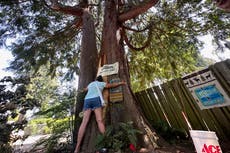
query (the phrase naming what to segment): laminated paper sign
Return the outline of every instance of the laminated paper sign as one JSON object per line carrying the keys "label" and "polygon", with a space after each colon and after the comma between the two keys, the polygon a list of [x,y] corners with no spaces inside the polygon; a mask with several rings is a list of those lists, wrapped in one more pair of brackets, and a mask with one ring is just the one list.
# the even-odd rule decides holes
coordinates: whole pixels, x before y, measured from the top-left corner
{"label": "laminated paper sign", "polygon": [[98,73],[98,75],[107,76],[115,74],[118,74],[119,67],[119,63],[117,62],[113,64],[107,64],[102,66],[104,67],[100,67]]}
{"label": "laminated paper sign", "polygon": [[213,74],[212,71],[207,68],[207,69],[202,70],[188,75],[184,77],[183,76],[183,81],[186,86],[189,90],[195,99],[201,110],[206,109],[208,109],[216,107],[221,107],[230,105],[230,99],[216,78]]}

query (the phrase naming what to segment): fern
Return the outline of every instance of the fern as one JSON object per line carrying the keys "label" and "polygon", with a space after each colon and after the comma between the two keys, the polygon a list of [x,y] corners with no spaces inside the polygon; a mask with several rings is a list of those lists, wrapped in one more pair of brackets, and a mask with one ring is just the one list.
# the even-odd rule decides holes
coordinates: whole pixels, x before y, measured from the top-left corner
{"label": "fern", "polygon": [[104,135],[100,134],[96,139],[96,149],[107,148],[111,151],[113,152],[116,151],[121,150],[125,151],[128,148],[129,144],[134,144],[132,145],[137,146],[137,135],[142,133],[138,130],[133,127],[133,122],[129,122],[125,123],[121,122],[117,124],[116,128],[113,126],[108,126]]}

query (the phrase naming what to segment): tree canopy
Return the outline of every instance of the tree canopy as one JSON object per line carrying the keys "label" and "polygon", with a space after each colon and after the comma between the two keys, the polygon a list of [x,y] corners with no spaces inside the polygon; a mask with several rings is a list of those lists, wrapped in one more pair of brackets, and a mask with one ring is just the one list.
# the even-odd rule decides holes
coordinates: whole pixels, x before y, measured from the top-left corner
{"label": "tree canopy", "polygon": [[[191,0],[193,1],[184,0],[180,1],[172,0],[170,1],[159,1],[153,8],[149,9],[146,13],[126,22],[122,25],[124,28],[125,41],[127,46],[127,52],[129,57],[130,69],[133,81],[140,82],[148,84],[153,81],[153,78],[162,79],[169,79],[190,72],[195,69],[200,48],[203,44],[197,38],[197,36],[208,34],[212,35],[220,51],[224,46],[221,41],[229,37],[229,19],[228,14],[223,11],[216,8],[210,0],[203,1],[199,0]],[[72,73],[79,73],[79,63],[81,36],[81,21],[80,17],[72,16],[71,13],[66,14],[55,11],[54,2],[47,0],[38,1],[34,0],[32,1],[1,1],[0,5],[1,13],[1,27],[0,31],[1,45],[6,47],[11,50],[15,58],[11,65],[11,68],[19,71],[38,70],[41,65],[48,65],[51,74],[55,75],[56,71],[61,68],[68,68],[67,76],[72,76]],[[101,41],[102,19],[104,1],[97,0],[87,1],[91,9],[96,25],[97,42]],[[121,1],[120,12],[124,14],[127,9],[134,8],[143,2],[136,0],[134,1]],[[76,4],[84,5],[82,1],[75,1],[69,0],[64,2],[58,3],[62,8],[69,9],[80,6]]]}

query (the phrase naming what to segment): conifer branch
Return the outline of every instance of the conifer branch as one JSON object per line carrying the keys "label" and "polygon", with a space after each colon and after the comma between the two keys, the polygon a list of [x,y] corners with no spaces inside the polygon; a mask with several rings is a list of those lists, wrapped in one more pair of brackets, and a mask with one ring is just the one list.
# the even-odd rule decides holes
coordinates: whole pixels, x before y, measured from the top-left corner
{"label": "conifer branch", "polygon": [[126,44],[129,48],[133,50],[140,51],[144,49],[149,46],[150,42],[151,42],[152,34],[152,30],[150,29],[149,28],[148,37],[145,43],[142,44],[145,44],[141,47],[136,47],[132,45],[128,39],[128,38],[124,29],[122,29],[122,34],[124,38],[124,40]]}
{"label": "conifer branch", "polygon": [[133,8],[132,8],[126,12],[123,13],[119,15],[118,19],[120,23],[121,22],[122,23],[133,18],[134,18],[139,15],[145,12],[150,8],[155,5],[156,5],[156,3],[160,0],[149,0],[148,2],[144,2],[141,4]]}
{"label": "conifer branch", "polygon": [[50,7],[49,5],[49,8],[53,9],[53,10],[61,12],[67,14],[71,15],[80,16],[83,14],[83,7],[82,9],[81,5],[71,6],[66,6],[60,4],[60,2],[59,4],[57,0],[52,0],[51,3],[52,3]]}
{"label": "conifer branch", "polygon": [[152,28],[154,22],[152,20],[146,27],[140,30],[129,27],[128,27],[124,25],[122,25],[123,28],[130,31],[137,32],[143,32],[151,28]]}

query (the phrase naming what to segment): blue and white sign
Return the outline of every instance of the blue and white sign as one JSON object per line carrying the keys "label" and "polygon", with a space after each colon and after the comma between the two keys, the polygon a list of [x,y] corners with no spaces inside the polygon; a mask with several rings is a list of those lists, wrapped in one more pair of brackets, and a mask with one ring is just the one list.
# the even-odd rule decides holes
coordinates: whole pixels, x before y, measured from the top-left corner
{"label": "blue and white sign", "polygon": [[224,97],[216,87],[215,85],[208,85],[200,88],[198,88],[194,90],[195,94],[199,100],[202,104],[202,105],[207,106],[212,106],[218,104],[224,103]]}
{"label": "blue and white sign", "polygon": [[208,109],[216,107],[221,107],[230,105],[230,99],[228,95],[227,95],[222,87],[218,81],[213,74],[212,71],[207,68],[207,69],[202,70],[188,75],[183,77],[183,81],[188,88],[195,99],[201,110],[204,109]]}

